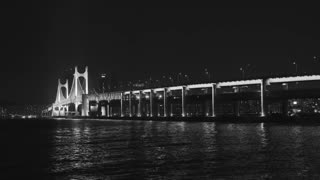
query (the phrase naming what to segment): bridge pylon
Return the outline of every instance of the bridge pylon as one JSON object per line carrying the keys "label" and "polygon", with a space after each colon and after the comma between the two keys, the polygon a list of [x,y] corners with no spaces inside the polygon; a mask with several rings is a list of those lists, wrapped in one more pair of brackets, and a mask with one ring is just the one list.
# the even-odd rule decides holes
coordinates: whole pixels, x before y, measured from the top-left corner
{"label": "bridge pylon", "polygon": [[[80,84],[81,85],[79,78],[82,77],[83,77],[85,81],[85,85],[84,94],[88,94],[88,69],[87,65],[85,68],[85,72],[81,73],[79,73],[78,68],[76,65],[75,70],[74,77],[75,85],[74,83],[75,87],[75,96],[78,96],[78,85]],[[79,84],[77,83],[79,82]]]}

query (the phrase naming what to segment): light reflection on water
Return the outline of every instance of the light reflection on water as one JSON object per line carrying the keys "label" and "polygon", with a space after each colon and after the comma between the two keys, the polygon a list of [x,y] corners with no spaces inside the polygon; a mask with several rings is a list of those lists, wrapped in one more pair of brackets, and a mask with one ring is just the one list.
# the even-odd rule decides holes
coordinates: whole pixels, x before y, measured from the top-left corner
{"label": "light reflection on water", "polygon": [[[96,121],[92,120],[74,121],[62,120],[49,122],[43,127],[34,127],[36,123],[28,128],[19,129],[13,136],[9,134],[13,132],[9,127],[3,128],[1,139],[3,147],[12,146],[12,142],[6,140],[6,136],[20,137],[16,140],[20,142],[21,137],[27,140],[21,141],[33,143],[29,147],[30,156],[39,157],[33,158],[30,167],[26,165],[27,172],[37,169],[50,177],[72,179],[153,179],[181,179],[185,178],[196,179],[210,179],[215,178],[230,179],[264,179],[271,178],[275,179],[284,178],[319,178],[320,166],[320,128],[318,124],[305,126],[292,124],[290,125],[266,123],[238,123],[186,122],[131,121]],[[18,151],[6,152],[1,156],[3,160],[0,164],[2,168],[10,165],[11,171],[18,171],[12,167],[21,166],[19,161],[30,162],[29,156],[20,156],[16,159],[11,158],[19,155]]]}
{"label": "light reflection on water", "polygon": [[[306,177],[318,175],[319,165],[320,160],[309,161],[305,152],[311,149],[313,144],[319,144],[320,139],[313,138],[311,142],[305,142],[303,136],[313,137],[313,131],[320,130],[319,126],[278,125],[265,123],[247,124],[236,124],[205,122],[198,123],[178,122],[134,121],[84,121],[57,128],[55,136],[61,138],[56,138],[55,145],[55,153],[52,157],[56,160],[52,171],[58,175],[67,175],[73,177],[93,178],[97,177],[114,178],[128,178],[133,176],[137,178],[156,178],[160,177],[173,178],[189,177],[200,178],[211,178],[215,177],[230,178],[260,178],[293,177],[297,176]],[[316,157],[320,157],[320,153],[312,153]],[[319,137],[319,133],[315,134]]]}

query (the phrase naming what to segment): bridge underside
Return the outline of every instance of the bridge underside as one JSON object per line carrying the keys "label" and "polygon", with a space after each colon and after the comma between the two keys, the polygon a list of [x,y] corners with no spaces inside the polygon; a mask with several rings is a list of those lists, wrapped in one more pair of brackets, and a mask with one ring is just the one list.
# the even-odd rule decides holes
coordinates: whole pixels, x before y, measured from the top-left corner
{"label": "bridge underside", "polygon": [[[143,96],[141,100],[134,97],[130,100],[126,98],[122,100],[114,100],[108,101],[104,100],[100,101],[95,100],[89,101],[89,116],[96,117],[119,117],[123,116],[132,117],[147,117],[168,116],[182,116],[182,110],[184,105],[185,112],[185,116],[192,116],[199,117],[212,116],[213,112],[212,104],[212,94],[200,94],[196,95],[186,95],[184,98],[184,104],[182,104],[182,96],[168,96],[166,102],[166,106],[165,108],[163,97],[161,98],[154,96],[152,100]],[[313,90],[300,90],[284,91],[266,92],[264,98],[265,115],[278,114],[289,115],[295,112],[308,113],[320,112],[320,90],[315,89]],[[244,115],[248,116],[252,115],[257,116],[261,115],[261,92],[242,92],[240,93],[233,93],[219,94],[215,96],[215,110],[214,114],[221,116],[240,116]],[[302,106],[309,103],[308,107]]]}

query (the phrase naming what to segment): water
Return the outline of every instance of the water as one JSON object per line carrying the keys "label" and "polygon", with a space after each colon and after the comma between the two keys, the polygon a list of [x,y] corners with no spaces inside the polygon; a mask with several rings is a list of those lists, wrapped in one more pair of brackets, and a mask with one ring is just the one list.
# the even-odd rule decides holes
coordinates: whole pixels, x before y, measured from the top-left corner
{"label": "water", "polygon": [[260,123],[251,124],[241,123],[237,124],[229,123],[195,122],[120,121],[112,120],[101,121],[94,120],[12,120],[0,122],[0,138],[1,142],[0,165],[0,179],[24,178],[37,179],[211,179],[215,178],[228,179],[320,179],[320,128],[319,124],[308,125]]}

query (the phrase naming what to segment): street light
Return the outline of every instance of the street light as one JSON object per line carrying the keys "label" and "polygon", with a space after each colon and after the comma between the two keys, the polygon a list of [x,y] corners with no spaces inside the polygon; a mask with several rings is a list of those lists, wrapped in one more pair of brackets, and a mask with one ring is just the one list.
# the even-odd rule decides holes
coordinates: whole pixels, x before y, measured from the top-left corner
{"label": "street light", "polygon": [[186,73],[185,76],[184,76],[186,81],[185,84],[188,84],[189,82],[189,77]]}
{"label": "street light", "polygon": [[171,83],[171,85],[174,85],[174,82],[172,77],[170,75],[169,79]]}
{"label": "street light", "polygon": [[[313,59],[315,63],[319,63],[319,58],[317,56],[313,56]],[[317,73],[316,71],[315,73]]]}
{"label": "street light", "polygon": [[298,76],[298,64],[294,61],[293,60],[293,65],[295,65],[296,76],[297,74]]}
{"label": "street light", "polygon": [[244,68],[241,67],[240,70],[242,73],[242,79],[244,79],[244,75],[245,71],[244,73]]}
{"label": "street light", "polygon": [[182,77],[182,73],[180,72],[177,76],[177,82],[179,86],[181,83]]}
{"label": "street light", "polygon": [[243,67],[240,67],[240,71],[242,72],[242,79],[246,78],[245,77],[245,71],[248,70],[248,69],[250,65],[251,64],[247,64]]}
{"label": "street light", "polygon": [[207,79],[207,82],[210,82],[210,74],[207,69],[206,67],[205,69],[205,75]]}

